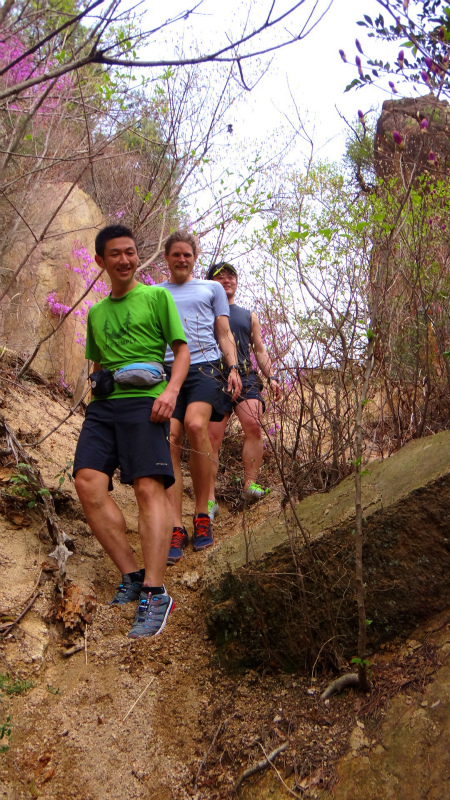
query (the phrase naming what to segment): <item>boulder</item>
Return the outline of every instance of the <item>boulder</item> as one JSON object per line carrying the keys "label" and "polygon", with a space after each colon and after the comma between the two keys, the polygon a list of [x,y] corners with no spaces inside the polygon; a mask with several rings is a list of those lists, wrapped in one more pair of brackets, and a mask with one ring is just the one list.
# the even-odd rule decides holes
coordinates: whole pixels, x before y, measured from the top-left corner
{"label": "boulder", "polygon": [[[374,145],[374,158],[375,170],[378,177],[384,179],[400,174],[400,158],[407,172],[418,162],[417,175],[428,173],[438,177],[448,174],[450,167],[450,107],[448,101],[438,99],[432,94],[420,97],[384,101],[382,108],[382,112],[378,120]],[[400,150],[395,144],[393,138],[393,131],[400,133],[404,140],[404,149]],[[426,131],[421,130],[421,123],[425,118],[429,122]],[[430,161],[430,152],[435,155],[436,161]]]}
{"label": "boulder", "polygon": [[[2,302],[0,321],[0,340],[2,344],[25,358],[32,353],[37,343],[55,327],[60,319],[51,310],[46,298],[54,291],[58,302],[71,307],[84,291],[85,287],[83,276],[66,267],[66,263],[77,268],[78,264],[72,253],[74,247],[83,248],[93,257],[94,253],[94,241],[97,231],[104,223],[101,211],[90,197],[76,186],[68,196],[49,227],[42,242],[36,249]],[[45,377],[52,380],[61,380],[74,387],[85,363],[83,346],[77,343],[77,337],[85,338],[85,328],[79,317],[72,314],[56,334],[43,344],[32,366]],[[3,258],[3,286],[7,283],[33,245],[34,236],[39,237],[56,209],[70,189],[70,183],[58,183],[45,186],[27,218],[27,225],[19,227],[13,244]]]}

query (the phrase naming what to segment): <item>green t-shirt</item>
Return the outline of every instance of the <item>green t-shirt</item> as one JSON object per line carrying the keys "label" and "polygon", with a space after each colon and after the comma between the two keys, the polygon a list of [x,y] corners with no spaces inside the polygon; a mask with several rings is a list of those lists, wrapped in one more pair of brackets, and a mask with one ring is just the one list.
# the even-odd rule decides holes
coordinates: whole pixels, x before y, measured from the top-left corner
{"label": "green t-shirt", "polygon": [[[162,287],[139,284],[121,298],[107,297],[90,308],[88,317],[85,356],[89,359],[112,371],[135,362],[155,362],[163,364],[167,344],[171,347],[174,340],[186,341],[186,337],[173,299],[169,292]],[[114,391],[107,399],[144,396],[158,397],[167,386],[167,382],[163,381],[159,384],[147,387],[115,385]]]}

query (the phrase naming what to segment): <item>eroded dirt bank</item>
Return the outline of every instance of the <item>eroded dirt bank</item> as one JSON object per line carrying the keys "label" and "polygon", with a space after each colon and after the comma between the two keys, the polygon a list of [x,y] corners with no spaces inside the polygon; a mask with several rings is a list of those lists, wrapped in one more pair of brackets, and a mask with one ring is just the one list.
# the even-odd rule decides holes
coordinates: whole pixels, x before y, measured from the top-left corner
{"label": "eroded dirt bank", "polygon": [[[9,632],[2,628],[0,675],[9,677],[0,701],[0,725],[10,725],[9,749],[0,755],[0,797],[17,800],[41,797],[46,800],[143,798],[168,800],[232,798],[234,783],[248,767],[287,742],[287,748],[276,760],[281,776],[291,788],[299,784],[298,796],[317,796],[334,781],[336,760],[347,752],[352,731],[370,728],[371,744],[379,741],[378,727],[395,692],[420,699],[443,659],[439,644],[424,638],[405,646],[395,642],[374,656],[374,692],[367,699],[350,691],[324,705],[319,696],[330,676],[301,672],[282,674],[274,665],[233,675],[225,672],[221,657],[209,638],[205,623],[205,601],[202,591],[205,557],[188,550],[182,562],[168,572],[167,585],[177,605],[162,636],[155,640],[131,642],[126,638],[135,609],[114,609],[106,605],[117,585],[117,573],[89,532],[67,479],[62,488],[68,495],[57,502],[62,527],[75,543],[67,565],[69,586],[77,588],[73,608],[74,629],[64,627],[71,614],[57,618],[58,599],[48,553],[53,549],[38,511],[3,501],[0,517],[0,555],[2,571],[0,590],[1,625],[11,624],[37,591],[32,607]],[[1,413],[25,443],[50,429],[63,416],[64,397],[27,381],[21,388],[5,379],[0,397]],[[64,427],[32,451],[49,487],[57,487],[58,475],[72,457],[82,417],[76,414]],[[288,796],[279,779],[257,775],[243,783],[240,792],[245,798]],[[118,486],[114,493],[126,516],[131,544],[139,552],[136,509],[131,489]],[[217,542],[225,541],[241,530],[242,518],[223,507],[216,526]],[[272,497],[255,507],[246,523],[255,527],[280,509],[275,491]],[[3,491],[7,491],[11,466],[3,458],[1,476]],[[185,500],[186,524],[190,530],[192,507],[188,488]],[[82,648],[65,658],[70,646]]]}

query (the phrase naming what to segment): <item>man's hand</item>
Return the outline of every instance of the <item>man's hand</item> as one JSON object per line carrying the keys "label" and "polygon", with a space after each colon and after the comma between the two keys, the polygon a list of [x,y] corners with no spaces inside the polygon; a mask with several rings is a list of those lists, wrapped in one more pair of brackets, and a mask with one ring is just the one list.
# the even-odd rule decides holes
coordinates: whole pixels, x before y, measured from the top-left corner
{"label": "man's hand", "polygon": [[269,388],[272,393],[274,397],[275,402],[279,402],[281,399],[282,395],[282,391],[280,386],[276,380],[274,379],[273,379],[269,381]]}
{"label": "man's hand", "polygon": [[156,398],[153,404],[150,420],[155,423],[160,423],[167,422],[172,416],[175,406],[178,392],[169,387],[169,384],[159,397]]}
{"label": "man's hand", "polygon": [[234,401],[240,396],[242,389],[242,382],[239,374],[236,369],[231,369],[228,377],[227,390],[229,394],[233,393],[231,396],[231,400]]}

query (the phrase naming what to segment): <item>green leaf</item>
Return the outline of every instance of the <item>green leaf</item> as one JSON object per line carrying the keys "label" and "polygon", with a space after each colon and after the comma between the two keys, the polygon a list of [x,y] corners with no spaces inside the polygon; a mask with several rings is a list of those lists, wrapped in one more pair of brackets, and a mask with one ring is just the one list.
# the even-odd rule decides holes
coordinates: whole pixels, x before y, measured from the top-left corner
{"label": "green leaf", "polygon": [[359,79],[355,78],[345,89],[344,92],[348,92],[349,91],[356,86],[362,85],[362,83]]}

